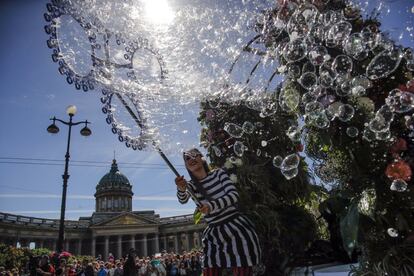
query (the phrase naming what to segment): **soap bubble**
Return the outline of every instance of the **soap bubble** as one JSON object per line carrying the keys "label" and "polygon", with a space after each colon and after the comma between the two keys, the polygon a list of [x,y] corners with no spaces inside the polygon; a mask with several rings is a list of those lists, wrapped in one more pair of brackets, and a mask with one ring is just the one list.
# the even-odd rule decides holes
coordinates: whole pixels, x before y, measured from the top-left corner
{"label": "soap bubble", "polygon": [[374,141],[376,138],[376,133],[369,128],[367,128],[369,127],[365,128],[362,135],[363,139],[369,142]]}
{"label": "soap bubble", "polygon": [[316,102],[311,102],[307,104],[306,104],[305,108],[305,112],[307,113],[318,112],[322,112],[324,109],[323,105],[319,102],[315,101]]}
{"label": "soap bubble", "polygon": [[308,53],[308,57],[311,63],[317,66],[321,65],[322,63],[326,61],[325,58],[325,57],[328,53],[327,49],[323,46],[321,46],[320,45],[312,48]]}
{"label": "soap bubble", "polygon": [[399,236],[399,234],[397,230],[393,228],[388,228],[387,231],[387,233],[390,237],[395,238]]}
{"label": "soap bubble", "polygon": [[366,94],[366,90],[363,86],[357,85],[359,86],[354,86],[352,89],[352,95],[358,97],[362,96]]}
{"label": "soap bubble", "polygon": [[299,66],[295,64],[292,64],[288,66],[288,76],[292,78],[293,79],[299,78],[301,74],[301,70]]}
{"label": "soap bubble", "polygon": [[290,140],[294,142],[300,142],[301,138],[301,131],[299,127],[295,126],[290,126],[286,133]]}
{"label": "soap bubble", "polygon": [[335,24],[330,28],[328,32],[327,37],[328,40],[332,40],[336,45],[340,45],[346,39],[347,39],[350,34],[352,30],[352,26],[349,22],[343,21],[342,21]]}
{"label": "soap bubble", "polygon": [[264,147],[266,147],[268,144],[268,142],[264,140],[261,141],[261,146]]}
{"label": "soap bubble", "polygon": [[320,66],[319,71],[319,81],[322,86],[326,88],[329,88],[333,86],[335,78],[335,74],[332,70],[332,62],[328,61],[326,61]]}
{"label": "soap bubble", "polygon": [[337,95],[343,97],[349,96],[352,92],[353,87],[350,81],[345,81],[335,90]]}
{"label": "soap bubble", "polygon": [[341,75],[346,75],[350,73],[351,73],[353,67],[353,63],[351,58],[349,56],[343,55],[338,55],[334,60],[334,61],[332,65],[332,69],[336,74]]}
{"label": "soap bubble", "polygon": [[350,56],[356,60],[362,60],[368,57],[369,51],[369,49],[367,43],[362,34],[358,33],[353,33],[344,41],[344,45],[343,46],[346,53]]}
{"label": "soap bubble", "polygon": [[287,25],[287,29],[286,29],[291,39],[294,39],[306,36],[308,31],[309,31],[309,26],[307,25],[305,17],[302,14],[300,10],[296,10],[293,14],[290,18],[290,19]]}
{"label": "soap bubble", "polygon": [[304,63],[302,67],[302,74],[307,73],[305,72],[310,72],[314,73],[316,72],[316,68],[315,67],[312,63],[308,61],[309,62]]}
{"label": "soap bubble", "polygon": [[306,44],[304,43],[302,39],[296,39],[287,43],[283,50],[283,56],[287,61],[291,62],[295,62],[300,60],[304,58],[307,52],[306,48]]}
{"label": "soap bubble", "polygon": [[411,92],[402,91],[398,89],[393,89],[389,94],[387,98],[386,99],[386,104],[390,107],[392,111],[399,113],[405,113],[411,111],[414,107],[414,94],[410,93]]}
{"label": "soap bubble", "polygon": [[314,86],[317,85],[317,81],[318,81],[316,74],[312,72],[307,72],[303,74],[298,81],[304,89],[309,90]]}
{"label": "soap bubble", "polygon": [[240,141],[236,141],[233,146],[233,150],[236,155],[240,157],[242,157],[246,149],[247,149],[245,145]]}
{"label": "soap bubble", "polygon": [[402,53],[400,49],[396,48],[397,49],[385,50],[380,53],[372,59],[366,69],[366,76],[372,80],[376,80],[377,79],[386,77],[393,73],[398,67],[401,61],[402,57]]}
{"label": "soap bubble", "polygon": [[344,122],[350,121],[353,117],[355,112],[354,107],[349,104],[344,104],[339,107],[338,112],[336,115],[338,118],[340,120]]}
{"label": "soap bubble", "polygon": [[289,180],[297,176],[298,174],[298,168],[291,168],[293,169],[285,170],[281,170],[282,173],[287,180]]}
{"label": "soap bubble", "polygon": [[301,99],[302,103],[302,105],[306,105],[307,103],[312,102],[317,100],[317,97],[310,92],[306,92],[308,93],[303,94]]}
{"label": "soap bubble", "polygon": [[399,192],[404,192],[406,191],[408,186],[406,182],[402,179],[395,179],[392,183],[389,190]]}
{"label": "soap bubble", "polygon": [[351,126],[352,127],[348,127],[346,130],[346,132],[348,136],[353,138],[358,136],[359,132],[358,128]]}
{"label": "soap bubble", "polygon": [[380,132],[376,132],[375,135],[376,135],[376,139],[380,141],[386,141],[390,139],[391,137],[391,131],[388,129],[385,130]]}
{"label": "soap bubble", "polygon": [[344,104],[341,102],[335,102],[331,104],[330,104],[326,110],[326,115],[332,120],[336,118],[340,111],[339,110],[339,108]]}
{"label": "soap bubble", "polygon": [[280,168],[282,164],[283,160],[284,159],[280,156],[278,155],[274,157],[272,163],[274,167]]}
{"label": "soap bubble", "polygon": [[242,126],[242,128],[245,133],[252,134],[255,128],[255,126],[250,122],[249,121],[245,121]]}
{"label": "soap bubble", "polygon": [[300,160],[299,156],[296,154],[291,154],[287,156],[283,159],[283,161],[281,165],[281,170],[284,171],[290,170],[298,167]]}
{"label": "soap bubble", "polygon": [[362,86],[364,89],[368,89],[372,87],[372,82],[366,77],[362,75],[358,75],[360,76],[356,76],[352,79],[351,84],[354,87],[358,86]]}
{"label": "soap bubble", "polygon": [[224,125],[224,130],[231,136],[235,138],[239,138],[242,137],[244,131],[243,131],[242,127],[238,126],[237,124],[231,123],[226,122]]}

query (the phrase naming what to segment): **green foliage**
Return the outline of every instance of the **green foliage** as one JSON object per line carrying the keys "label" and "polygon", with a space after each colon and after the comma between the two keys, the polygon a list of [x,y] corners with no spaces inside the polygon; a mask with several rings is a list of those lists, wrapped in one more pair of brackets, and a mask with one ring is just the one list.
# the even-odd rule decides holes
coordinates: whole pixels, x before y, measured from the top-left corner
{"label": "green foliage", "polygon": [[[263,248],[263,261],[267,268],[267,272],[276,275],[283,274],[290,265],[303,255],[313,241],[318,238],[318,233],[327,233],[322,229],[324,225],[317,225],[316,218],[319,214],[317,208],[318,197],[323,195],[323,191],[310,185],[307,163],[301,158],[298,174],[295,178],[288,180],[283,176],[279,168],[273,167],[272,158],[277,155],[284,157],[297,151],[299,144],[293,144],[284,131],[290,126],[297,123],[295,115],[279,112],[271,116],[265,117],[260,116],[260,112],[247,107],[243,101],[235,105],[215,102],[202,102],[199,120],[203,128],[200,142],[208,149],[208,154],[214,167],[224,167],[232,177],[237,179],[237,185],[240,197],[239,208],[248,215],[255,224]],[[232,123],[242,126],[246,121],[254,124],[254,132],[246,133],[236,141],[241,141],[248,148],[241,156],[237,156],[232,148],[236,140],[223,130],[225,123]],[[262,141],[268,141],[263,147]]]}
{"label": "green foliage", "polygon": [[16,268],[20,269],[24,267],[27,261],[29,260],[30,250],[26,248],[18,248],[10,246],[4,244],[0,244],[0,266],[2,266],[9,270],[12,269]]}
{"label": "green foliage", "polygon": [[[402,59],[395,71],[385,78],[371,78],[372,86],[367,88],[364,95],[350,96],[339,95],[332,90],[335,86],[328,87],[328,93],[334,101],[352,105],[356,111],[351,120],[344,122],[334,118],[330,122],[330,126],[326,128],[318,128],[311,121],[304,105],[291,109],[291,117],[304,118],[303,135],[306,156],[312,159],[313,165],[306,171],[315,174],[322,183],[331,187],[328,198],[320,204],[319,208],[324,217],[331,219],[331,229],[340,230],[343,244],[349,255],[358,247],[363,253],[363,263],[360,275],[413,275],[414,269],[412,258],[406,256],[413,256],[412,245],[414,238],[414,204],[412,199],[414,195],[413,182],[411,175],[405,178],[409,189],[403,192],[390,191],[390,186],[394,178],[386,175],[387,167],[397,160],[403,162],[414,170],[414,148],[413,133],[405,123],[404,115],[413,116],[413,110],[403,113],[393,112],[394,119],[385,119],[390,125],[390,138],[386,137],[385,133],[377,134],[376,138],[363,138],[362,132],[367,129],[368,122],[375,116],[375,112],[385,105],[385,101],[391,90],[398,88],[404,91],[414,92],[412,83],[408,88],[407,82],[413,79],[413,73],[409,71],[406,61]],[[266,20],[258,21],[256,28],[265,49],[264,52],[276,53],[279,63],[283,66],[296,66],[301,69],[309,59],[305,58],[289,63],[282,54],[274,49],[280,49],[290,39],[286,29],[273,28],[271,22],[278,22],[277,25],[286,24],[293,15],[288,12],[286,6],[280,5],[273,9],[264,12]],[[381,36],[380,24],[375,14],[369,18],[363,18],[358,10],[354,10],[357,19],[348,21],[352,26],[352,33],[360,32],[369,29],[375,36]],[[299,10],[312,2],[320,12],[333,11],[343,14],[350,9],[346,1],[331,1],[326,4],[319,1],[292,2],[288,1],[287,5],[294,3],[299,5],[294,10]],[[378,51],[369,51],[367,57],[362,60],[353,60],[353,67],[349,77],[365,76],[368,65],[383,48]],[[348,55],[341,45],[331,46],[323,41],[319,41],[316,34],[314,46],[326,46],[330,59],[334,60],[338,55]],[[294,76],[286,72],[284,87],[290,91],[291,86],[298,83],[299,76]],[[408,146],[396,151],[392,146],[401,138]],[[360,134],[352,137],[347,134],[348,127],[356,127]],[[310,92],[299,85],[295,86],[301,97]],[[314,100],[323,103],[325,112],[329,103],[318,95]],[[390,41],[391,45],[409,53],[412,49],[402,47]],[[389,235],[389,230],[396,231],[396,235]],[[280,146],[284,147],[285,143],[281,141]],[[318,70],[314,72],[320,77]],[[279,228],[284,225],[280,223]]]}

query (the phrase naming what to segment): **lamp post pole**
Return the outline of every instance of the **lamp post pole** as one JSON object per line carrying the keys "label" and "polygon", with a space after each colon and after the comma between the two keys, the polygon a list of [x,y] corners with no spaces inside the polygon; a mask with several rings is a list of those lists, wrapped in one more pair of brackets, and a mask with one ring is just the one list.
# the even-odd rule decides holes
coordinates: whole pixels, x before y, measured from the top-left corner
{"label": "lamp post pole", "polygon": [[59,228],[58,241],[56,247],[56,251],[60,253],[63,251],[64,233],[64,227],[66,203],[67,185],[69,177],[68,169],[70,156],[70,149],[71,131],[73,126],[81,124],[85,124],[85,127],[80,131],[81,135],[86,136],[91,135],[91,130],[87,127],[88,121],[73,122],[73,117],[76,112],[76,107],[72,105],[67,108],[67,112],[69,116],[69,122],[58,119],[55,117],[52,118],[53,122],[47,129],[48,132],[55,134],[59,132],[59,128],[56,126],[55,121],[58,121],[69,127],[68,134],[67,144],[67,148],[65,156],[65,163],[64,174],[62,175],[63,181],[63,185],[61,206],[60,221]]}

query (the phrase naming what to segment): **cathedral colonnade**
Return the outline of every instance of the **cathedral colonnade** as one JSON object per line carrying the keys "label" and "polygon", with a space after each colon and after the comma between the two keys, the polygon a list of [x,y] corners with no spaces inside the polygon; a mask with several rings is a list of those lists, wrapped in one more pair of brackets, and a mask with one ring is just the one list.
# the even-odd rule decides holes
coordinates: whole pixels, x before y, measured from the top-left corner
{"label": "cathedral colonnade", "polygon": [[[96,186],[95,201],[95,211],[89,216],[81,217],[77,220],[65,220],[65,231],[64,250],[77,255],[91,255],[96,256],[101,255],[105,260],[111,252],[116,259],[126,255],[131,248],[135,249],[138,256],[149,256],[164,250],[179,253],[202,247],[201,236],[206,225],[202,223],[195,225],[192,214],[161,218],[154,210],[133,211],[133,196],[132,185],[127,177],[121,173],[114,158],[109,171],[98,182]],[[35,248],[47,248],[54,251],[56,247],[60,219],[39,218],[0,212],[0,242],[8,245]]]}

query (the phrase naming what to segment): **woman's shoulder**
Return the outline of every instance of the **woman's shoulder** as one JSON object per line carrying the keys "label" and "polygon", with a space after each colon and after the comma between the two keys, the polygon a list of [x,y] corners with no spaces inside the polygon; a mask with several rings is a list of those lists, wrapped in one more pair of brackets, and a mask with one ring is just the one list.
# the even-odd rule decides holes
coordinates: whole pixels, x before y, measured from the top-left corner
{"label": "woman's shoulder", "polygon": [[225,171],[223,168],[217,168],[213,170],[209,173],[214,174],[214,177],[219,177],[223,175],[227,175],[226,169]]}

